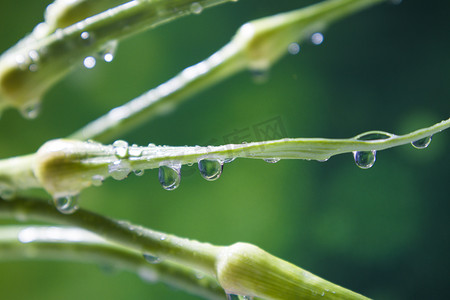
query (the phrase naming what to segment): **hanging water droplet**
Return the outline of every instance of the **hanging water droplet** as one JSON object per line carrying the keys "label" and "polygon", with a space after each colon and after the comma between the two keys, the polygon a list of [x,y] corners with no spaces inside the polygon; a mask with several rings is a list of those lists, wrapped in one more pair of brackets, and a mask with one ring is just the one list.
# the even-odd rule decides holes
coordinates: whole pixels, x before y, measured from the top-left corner
{"label": "hanging water droplet", "polygon": [[78,195],[70,195],[68,196],[56,198],[54,200],[54,204],[58,211],[64,214],[73,214],[78,208]]}
{"label": "hanging water droplet", "polygon": [[414,148],[419,149],[424,149],[428,147],[431,142],[432,138],[432,136],[431,136],[411,142],[411,144]]}
{"label": "hanging water droplet", "polygon": [[163,165],[159,167],[159,176],[158,174],[160,184],[161,184],[164,189],[170,191],[175,189],[179,186],[181,179],[180,170],[180,166],[175,166],[173,165],[169,166],[165,165]]}
{"label": "hanging water droplet", "polygon": [[152,264],[157,264],[161,262],[162,261],[159,257],[153,256],[149,254],[144,253],[143,256],[146,261]]}
{"label": "hanging water droplet", "polygon": [[322,33],[318,32],[317,32],[313,34],[312,34],[311,38],[311,42],[315,45],[319,45],[323,43],[324,39],[324,37]]}
{"label": "hanging water droplet", "polygon": [[114,40],[113,40],[104,45],[104,46],[100,52],[98,53],[98,57],[102,58],[105,62],[109,62],[113,61],[117,49],[118,43],[118,41]]}
{"label": "hanging water droplet", "polygon": [[236,158],[237,157],[229,157],[231,158],[227,158],[223,160],[223,163],[229,163],[233,162]]}
{"label": "hanging water droplet", "polygon": [[0,197],[5,200],[9,200],[13,199],[15,195],[15,191],[13,187],[9,184],[0,182]]}
{"label": "hanging water droplet", "polygon": [[300,52],[300,48],[299,44],[295,43],[291,43],[288,47],[288,50],[289,54],[294,55],[298,54]]}
{"label": "hanging water droplet", "polygon": [[268,69],[252,69],[250,70],[252,78],[255,83],[260,84],[266,82],[269,78],[269,73]]}
{"label": "hanging water droplet", "polygon": [[30,101],[23,106],[22,107],[20,111],[23,117],[27,119],[34,119],[39,115],[41,107],[40,101],[38,100],[34,100]]}
{"label": "hanging water droplet", "polygon": [[376,152],[377,151],[374,150],[370,151],[354,151],[353,154],[355,162],[357,166],[363,169],[367,169],[372,167],[374,164],[376,160]]}
{"label": "hanging water droplet", "polygon": [[264,162],[271,163],[276,163],[280,161],[280,159],[278,158],[267,158],[262,160],[266,161]]}
{"label": "hanging water droplet", "polygon": [[86,67],[84,68],[90,69],[94,68],[96,64],[96,60],[93,56],[89,56],[84,59],[83,64]]}
{"label": "hanging water droplet", "polygon": [[126,141],[120,140],[116,140],[113,144],[115,155],[120,158],[124,158],[128,156],[128,144]]}
{"label": "hanging water droplet", "polygon": [[201,159],[203,160],[198,161],[198,167],[200,171],[201,176],[205,179],[209,181],[213,181],[218,179],[221,175],[223,170],[223,165],[221,161],[217,160]]}
{"label": "hanging water droplet", "polygon": [[120,160],[118,160],[111,163],[108,167],[108,171],[112,178],[116,180],[122,180],[126,178],[131,171],[131,168],[128,162]]}
{"label": "hanging water droplet", "polygon": [[190,9],[191,13],[196,14],[200,14],[203,10],[203,8],[201,4],[197,2],[193,2],[190,7]]}
{"label": "hanging water droplet", "polygon": [[133,173],[137,176],[143,176],[144,174],[144,170],[133,170]]}
{"label": "hanging water droplet", "polygon": [[103,182],[104,178],[103,176],[99,175],[96,175],[92,176],[91,180],[93,185],[96,186],[101,186]]}

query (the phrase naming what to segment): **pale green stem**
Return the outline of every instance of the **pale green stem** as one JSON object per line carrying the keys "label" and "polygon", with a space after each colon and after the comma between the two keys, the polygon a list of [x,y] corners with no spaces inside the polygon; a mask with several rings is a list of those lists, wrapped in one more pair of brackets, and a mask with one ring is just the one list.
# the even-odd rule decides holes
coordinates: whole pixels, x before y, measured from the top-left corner
{"label": "pale green stem", "polygon": [[374,140],[361,140],[368,134],[361,134],[354,138],[346,139],[299,138],[293,139],[288,138],[279,140],[215,146],[174,147],[149,145],[148,147],[129,146],[123,141],[110,146],[105,146],[97,143],[68,140],[56,140],[48,142],[41,147],[37,154],[34,166],[34,173],[43,187],[56,198],[77,194],[83,189],[91,185],[95,177],[105,178],[111,176],[117,179],[124,179],[131,170],[141,170],[157,168],[163,165],[178,168],[184,164],[192,164],[204,159],[211,160],[217,160],[221,162],[236,158],[271,159],[300,159],[324,161],[337,154],[359,151],[378,151],[410,143],[428,137],[450,127],[450,118],[428,128],[421,129],[405,135],[398,136],[376,131],[369,134],[380,133],[386,134],[386,138]]}
{"label": "pale green stem", "polygon": [[363,296],[331,283],[300,268],[276,257],[252,245],[243,243],[237,243],[230,246],[215,246],[208,243],[202,243],[151,230],[122,221],[116,221],[88,211],[81,209],[70,215],[63,215],[47,202],[22,198],[18,198],[13,201],[5,201],[0,198],[0,218],[27,221],[31,220],[49,222],[54,222],[59,224],[79,227],[95,233],[103,238],[142,253],[146,253],[184,265],[203,272],[216,278],[221,286],[229,293],[252,296],[269,299],[368,299]]}
{"label": "pale green stem", "polygon": [[72,227],[38,226],[0,226],[0,261],[26,260],[30,259],[37,260],[50,260],[91,263],[104,267],[129,271],[138,274],[143,280],[153,282],[163,282],[173,287],[207,299],[225,299],[225,294],[223,290],[213,278],[181,265],[166,261],[151,263],[144,259],[142,253],[132,250],[110,242],[88,231]]}
{"label": "pale green stem", "polygon": [[130,1],[131,0],[56,0],[46,8],[45,15],[45,25],[40,24],[37,26],[44,26],[47,33],[52,33],[59,28],[65,28],[82,20],[112,8]]}
{"label": "pale green stem", "polygon": [[[408,134],[399,136],[389,133],[378,131],[373,131],[361,134],[353,138],[345,139],[299,138],[288,138],[279,140],[217,146],[209,146],[179,147],[150,145],[146,147],[134,145],[128,146],[126,142],[112,145],[104,145],[93,142],[84,142],[72,140],[55,140],[45,143],[36,154],[2,160],[0,160],[0,195],[5,194],[13,196],[14,191],[37,187],[45,188],[54,198],[64,197],[79,194],[81,190],[92,185],[95,178],[102,180],[118,171],[123,175],[120,179],[125,178],[130,171],[158,168],[163,165],[171,166],[176,168],[185,164],[192,164],[204,159],[212,160],[225,161],[236,158],[271,159],[299,159],[324,161],[335,155],[360,151],[378,151],[411,143],[434,135],[450,127],[450,118],[430,127],[417,130]],[[364,137],[375,134],[384,135],[383,138],[364,140]]]}
{"label": "pale green stem", "polygon": [[205,60],[184,70],[175,77],[135,99],[111,111],[73,134],[69,138],[84,140],[93,139],[100,141],[107,141],[124,133],[156,116],[162,112],[166,112],[193,94],[205,89],[222,80],[247,68],[258,71],[266,70],[287,52],[288,45],[293,42],[300,41],[316,30],[322,30],[331,22],[385,0],[330,0],[305,8],[256,20],[245,24],[241,27],[231,42]]}
{"label": "pale green stem", "polygon": [[30,35],[0,57],[0,107],[13,106],[22,110],[31,105],[37,105],[43,95],[49,88],[74,67],[81,64],[85,57],[94,55],[101,50],[111,47],[111,43],[146,29],[165,23],[182,16],[192,14],[191,6],[194,2],[205,8],[232,1],[233,0],[160,0],[156,1],[131,1],[105,11],[63,29],[58,29],[49,36],[45,28],[40,32]]}

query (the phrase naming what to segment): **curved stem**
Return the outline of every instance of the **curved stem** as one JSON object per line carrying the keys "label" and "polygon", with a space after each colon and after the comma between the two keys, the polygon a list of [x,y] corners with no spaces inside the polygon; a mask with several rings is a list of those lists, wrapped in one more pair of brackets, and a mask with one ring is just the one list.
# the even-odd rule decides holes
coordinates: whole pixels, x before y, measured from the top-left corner
{"label": "curved stem", "polygon": [[201,274],[187,267],[167,261],[162,261],[152,264],[145,260],[140,253],[110,242],[90,232],[78,228],[68,227],[42,226],[0,226],[0,261],[39,259],[89,263],[111,267],[136,273],[144,280],[153,282],[160,281],[174,287],[207,299],[224,299],[224,291],[211,276]]}
{"label": "curved stem", "polygon": [[195,3],[205,8],[232,1],[232,0],[160,0],[156,1],[134,0],[112,8],[62,29],[58,29],[51,34],[47,35],[47,29],[42,33],[38,31],[31,35],[3,54],[0,58],[0,107],[12,106],[23,110],[31,105],[37,105],[45,92],[62,77],[83,61],[85,57],[94,55],[100,51],[110,47],[110,43],[144,30],[173,20],[179,17],[194,13],[190,7]]}
{"label": "curved stem", "polygon": [[[360,151],[379,151],[403,145],[429,137],[450,127],[450,118],[430,127],[417,130],[408,134],[398,136],[390,133],[375,131],[360,134],[354,138],[342,139],[308,138],[288,138],[279,140],[217,146],[209,146],[179,147],[150,145],[146,147],[141,147],[136,145],[130,146],[125,142],[120,146],[70,140],[55,140],[45,143],[36,154],[0,160],[0,196],[7,194],[11,197],[15,191],[36,187],[43,187],[56,198],[79,194],[81,190],[92,185],[95,180],[102,180],[119,172],[122,177],[115,179],[123,179],[133,170],[141,170],[157,168],[164,165],[172,166],[176,168],[184,164],[192,164],[205,159],[210,160],[216,160],[221,163],[236,158],[269,159],[300,159],[324,161],[335,155]],[[383,138],[368,140],[363,138],[377,134]]]}
{"label": "curved stem", "polygon": [[217,246],[174,236],[133,225],[127,222],[118,221],[81,209],[70,215],[61,214],[51,205],[45,202],[34,199],[18,198],[13,201],[5,201],[0,198],[0,218],[7,219],[17,219],[23,221],[35,220],[79,227],[95,233],[101,237],[125,247],[142,253],[146,253],[181,264],[203,272],[216,278],[227,293],[259,297],[266,299],[367,299],[363,296],[334,284],[272,255],[253,245],[244,243],[237,243],[230,246]]}
{"label": "curved stem", "polygon": [[108,141],[169,110],[192,95],[247,68],[257,71],[266,70],[279,59],[287,53],[288,45],[293,42],[300,41],[316,30],[321,30],[331,22],[386,0],[329,0],[304,8],[252,21],[245,24],[239,29],[236,35],[228,44],[205,60],[193,66],[187,68],[173,78],[157,87],[125,104],[112,110],[69,136],[70,139]]}

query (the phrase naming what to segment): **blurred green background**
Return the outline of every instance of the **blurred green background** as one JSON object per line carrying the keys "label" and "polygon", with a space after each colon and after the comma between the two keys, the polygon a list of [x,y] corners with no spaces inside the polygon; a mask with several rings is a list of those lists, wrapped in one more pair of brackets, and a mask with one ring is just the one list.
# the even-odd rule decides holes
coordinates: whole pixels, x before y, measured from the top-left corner
{"label": "blurred green background", "polygon": [[[249,242],[331,281],[376,299],[436,299],[448,296],[450,239],[449,199],[450,132],[437,134],[426,151],[406,146],[380,152],[373,168],[364,171],[356,167],[350,154],[334,157],[326,163],[303,161],[282,161],[274,165],[258,160],[238,160],[225,166],[223,176],[216,183],[202,180],[196,166],[184,167],[181,186],[173,192],[164,191],[158,183],[156,170],[148,171],[141,177],[132,176],[120,182],[109,179],[101,187],[88,189],[81,194],[81,206],[117,219],[122,219],[161,231],[222,245],[242,241]],[[325,40],[319,47],[303,41],[299,55],[288,55],[272,68],[267,82],[255,85],[249,73],[242,73],[215,86],[179,106],[176,111],[152,121],[121,138],[131,143],[146,144],[190,145],[223,144],[226,136],[238,130],[247,130],[249,141],[257,139],[252,126],[278,117],[288,137],[319,137],[344,138],[375,129],[401,134],[433,124],[449,117],[450,47],[450,1],[406,0],[401,5],[383,4],[338,22],[324,32]],[[243,0],[181,19],[121,42],[113,63],[99,62],[93,70],[87,70],[81,67],[58,84],[46,95],[39,119],[26,121],[15,111],[6,111],[0,121],[0,158],[34,152],[47,140],[68,135],[89,121],[172,77],[184,68],[202,60],[228,42],[240,25],[249,20],[304,6],[316,1],[272,0]],[[136,275],[123,272],[106,273],[95,265],[30,261],[0,263],[0,297],[5,300],[22,299],[197,299],[161,284],[147,284]],[[2,2],[0,12],[0,52],[5,51],[41,21],[43,12],[50,1],[15,0]]]}

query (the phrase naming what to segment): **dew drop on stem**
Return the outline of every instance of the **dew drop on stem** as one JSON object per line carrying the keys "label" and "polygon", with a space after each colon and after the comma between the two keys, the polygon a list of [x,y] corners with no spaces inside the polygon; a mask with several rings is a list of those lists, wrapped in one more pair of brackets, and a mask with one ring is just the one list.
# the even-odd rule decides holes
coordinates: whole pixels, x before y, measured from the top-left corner
{"label": "dew drop on stem", "polygon": [[213,181],[218,179],[221,175],[223,170],[223,163],[219,160],[215,159],[213,160],[207,159],[203,159],[198,162],[198,167],[200,171],[201,176],[205,179],[209,181]]}
{"label": "dew drop on stem", "polygon": [[149,263],[153,264],[157,264],[161,262],[162,260],[158,257],[148,254],[144,253],[143,256],[145,260]]}
{"label": "dew drop on stem", "polygon": [[197,2],[193,2],[190,7],[190,9],[191,13],[196,14],[200,14],[203,10],[203,8],[201,4]]}
{"label": "dew drop on stem", "polygon": [[161,165],[159,168],[159,173],[158,175],[159,181],[162,187],[166,190],[170,191],[175,189],[179,186],[181,179],[180,170],[181,166],[177,165]]}
{"label": "dew drop on stem", "polygon": [[94,175],[93,177],[92,175],[91,182],[92,180],[92,185],[97,186],[101,186],[103,182],[104,178],[103,176],[99,175]]}
{"label": "dew drop on stem", "polygon": [[421,139],[411,142],[411,144],[414,148],[419,149],[424,149],[428,147],[431,142],[432,138],[432,136],[428,136],[430,137],[426,137],[422,139]]}
{"label": "dew drop on stem", "polygon": [[108,166],[108,171],[112,178],[116,180],[122,180],[126,178],[131,171],[131,167],[127,161],[119,160],[118,160],[113,162]]}
{"label": "dew drop on stem", "polygon": [[13,199],[15,195],[15,191],[13,187],[10,185],[6,183],[1,183],[0,181],[0,197],[5,200],[11,200]]}
{"label": "dew drop on stem", "polygon": [[40,101],[38,100],[33,100],[31,101],[30,101],[21,107],[20,111],[23,117],[27,119],[35,119],[39,115],[41,107]]}
{"label": "dew drop on stem", "polygon": [[57,197],[59,198],[54,198],[54,204],[58,211],[64,214],[72,214],[76,212],[79,207],[78,206],[78,195],[67,195],[69,196]]}
{"label": "dew drop on stem", "polygon": [[273,163],[271,164],[279,162],[281,160],[278,158],[267,158],[262,160],[264,160],[264,161],[268,163]]}
{"label": "dew drop on stem", "polygon": [[115,155],[120,158],[124,158],[128,156],[128,150],[129,152],[128,144],[126,141],[120,140],[116,140],[113,144]]}
{"label": "dew drop on stem", "polygon": [[353,154],[354,160],[357,166],[361,168],[362,169],[366,169],[371,168],[374,164],[376,160],[376,153],[375,149],[370,151],[354,151]]}
{"label": "dew drop on stem", "polygon": [[133,170],[133,173],[137,176],[143,176],[145,172],[146,171],[139,169],[135,169],[137,170]]}

